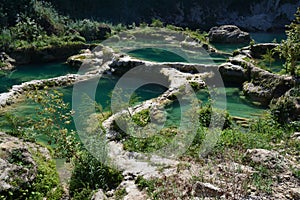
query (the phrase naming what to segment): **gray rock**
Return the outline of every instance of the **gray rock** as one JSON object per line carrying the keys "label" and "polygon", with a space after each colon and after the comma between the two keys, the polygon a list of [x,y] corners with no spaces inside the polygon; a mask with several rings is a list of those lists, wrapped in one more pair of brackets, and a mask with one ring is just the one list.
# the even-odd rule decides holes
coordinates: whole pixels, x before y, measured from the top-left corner
{"label": "gray rock", "polygon": [[273,98],[278,98],[285,94],[286,92],[292,88],[294,84],[294,80],[289,76],[282,76],[275,74],[271,73],[267,71],[254,66],[254,65],[250,63],[245,61],[243,65],[247,67],[247,73],[246,71],[248,82],[249,83],[244,83],[243,87],[243,91],[246,97],[250,98],[251,100],[259,102],[263,105],[268,106]]}
{"label": "gray rock", "polygon": [[[256,44],[252,45],[248,48],[250,51],[250,55],[254,58],[261,58],[262,55],[266,54],[267,50],[271,50],[277,47],[280,44],[274,43],[262,43],[260,44]],[[243,50],[246,51],[246,50],[247,49]],[[277,55],[276,55],[277,57],[279,56]]]}
{"label": "gray rock", "polygon": [[9,71],[14,69],[15,67],[14,65],[16,61],[13,59],[8,55],[4,52],[1,52],[0,55],[0,60],[2,63],[1,67],[0,65],[0,70],[2,70]]}
{"label": "gray rock", "polygon": [[209,183],[196,182],[193,187],[193,195],[196,197],[220,197],[225,193],[221,189]]}
{"label": "gray rock", "polygon": [[37,164],[34,157],[36,153],[37,154],[43,155],[44,159],[51,160],[50,152],[46,148],[39,145],[21,140],[15,137],[9,136],[4,133],[0,132],[0,189],[1,193],[6,193],[12,191],[19,191],[22,186],[30,185],[38,175]]}
{"label": "gray rock", "polygon": [[224,81],[229,81],[232,83],[242,83],[246,81],[247,79],[245,72],[245,69],[239,65],[235,65],[231,63],[224,63],[219,66],[219,71]]}
{"label": "gray rock", "polygon": [[244,95],[252,101],[257,102],[258,102],[262,105],[263,105],[267,106],[270,102],[272,98],[272,93],[270,89],[267,89],[259,85],[255,85],[252,83],[244,83],[243,85],[243,89]]}
{"label": "gray rock", "polygon": [[107,200],[108,199],[106,195],[105,194],[102,189],[100,189],[92,196],[91,200]]}
{"label": "gray rock", "polygon": [[291,137],[297,141],[300,141],[300,132],[295,132]]}
{"label": "gray rock", "polygon": [[208,32],[209,41],[213,43],[249,43],[251,39],[249,33],[241,31],[237,26],[231,25],[225,25],[218,27],[214,27],[210,29],[209,34]]}
{"label": "gray rock", "polygon": [[290,165],[290,161],[289,161],[278,153],[279,152],[274,151],[270,151],[265,149],[248,149],[245,154],[245,158],[251,163],[253,164],[260,165],[267,167],[269,169],[273,169],[277,170],[282,171],[288,170]]}
{"label": "gray rock", "polygon": [[290,190],[291,196],[292,194],[293,199],[298,200],[300,199],[300,188],[299,187],[297,188],[293,188]]}
{"label": "gray rock", "polygon": [[288,123],[292,121],[296,121],[300,120],[300,95],[299,88],[295,87],[288,91],[283,95],[277,99],[272,100],[270,106],[273,113],[280,121]]}

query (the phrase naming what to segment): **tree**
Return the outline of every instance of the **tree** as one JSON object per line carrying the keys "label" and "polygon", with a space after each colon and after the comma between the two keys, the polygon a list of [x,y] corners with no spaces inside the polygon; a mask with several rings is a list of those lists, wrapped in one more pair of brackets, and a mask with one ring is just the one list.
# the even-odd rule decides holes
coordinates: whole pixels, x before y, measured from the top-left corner
{"label": "tree", "polygon": [[269,66],[267,67],[271,68],[272,64],[275,60],[273,57],[273,52],[271,50],[267,49],[266,54],[262,55],[263,62],[268,63]]}
{"label": "tree", "polygon": [[290,73],[293,77],[294,76],[296,75],[297,67],[297,61],[299,60],[300,56],[300,8],[299,6],[295,15],[295,19],[291,24],[287,26],[288,30],[286,31],[287,35],[287,39],[286,40],[282,40],[281,45],[279,45],[276,49],[280,54],[280,56],[286,60],[285,65],[286,71]]}

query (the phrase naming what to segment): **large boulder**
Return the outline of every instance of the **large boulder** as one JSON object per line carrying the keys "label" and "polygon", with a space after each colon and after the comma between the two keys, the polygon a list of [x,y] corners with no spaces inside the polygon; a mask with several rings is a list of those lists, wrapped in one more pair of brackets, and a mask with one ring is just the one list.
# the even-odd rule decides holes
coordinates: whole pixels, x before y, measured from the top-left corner
{"label": "large boulder", "polygon": [[223,26],[211,28],[208,34],[209,40],[210,42],[215,43],[249,43],[251,39],[249,33],[242,31],[236,26],[232,25],[223,25]]}
{"label": "large boulder", "polygon": [[282,172],[290,169],[289,168],[293,163],[289,160],[284,157],[277,152],[264,149],[248,149],[244,155],[245,161],[249,162],[252,165],[264,166],[265,167],[268,169],[273,169]]}
{"label": "large boulder", "polygon": [[47,148],[46,148],[34,143],[24,141],[18,138],[10,136],[4,133],[0,132],[0,197],[6,197],[3,199],[42,199],[42,197],[53,197],[57,195],[61,195],[61,191],[59,185],[59,178],[56,170],[55,165]]}
{"label": "large boulder", "polygon": [[[261,58],[262,56],[263,55],[267,53],[267,50],[271,50],[277,47],[278,46],[280,45],[276,43],[262,43],[260,44],[255,44],[250,46],[249,48],[251,57],[254,58]],[[273,56],[278,58],[279,56],[277,52],[274,56],[273,54]]]}
{"label": "large boulder", "polygon": [[286,92],[284,95],[277,99],[274,99],[271,103],[271,110],[272,112],[277,118],[280,122],[285,122],[300,121],[300,93],[299,88],[295,87]]}
{"label": "large boulder", "polygon": [[294,80],[289,76],[282,76],[275,74],[271,73],[267,71],[254,66],[253,66],[248,69],[249,81],[248,83],[244,83],[243,88],[244,95],[255,101],[257,101],[264,105],[269,105],[269,104],[273,98],[278,98],[285,94],[288,90],[292,88],[294,84]]}
{"label": "large boulder", "polygon": [[224,63],[219,66],[219,71],[224,81],[227,82],[225,81],[232,83],[238,83],[240,84],[246,81],[247,80],[246,71],[243,67],[239,65],[235,65],[229,62],[225,63]]}

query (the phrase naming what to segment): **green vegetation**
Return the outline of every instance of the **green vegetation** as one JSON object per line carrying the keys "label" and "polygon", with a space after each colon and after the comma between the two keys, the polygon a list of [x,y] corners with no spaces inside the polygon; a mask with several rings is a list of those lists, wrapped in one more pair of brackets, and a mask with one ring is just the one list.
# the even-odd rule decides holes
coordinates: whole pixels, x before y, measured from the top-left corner
{"label": "green vegetation", "polygon": [[39,154],[35,154],[37,155],[34,155],[34,159],[37,164],[38,168],[38,173],[37,178],[35,182],[32,186],[36,192],[32,193],[32,199],[38,199],[42,197],[45,197],[52,200],[60,199],[63,193],[58,174],[56,170],[56,167],[54,159],[50,161],[45,159],[43,155]]}
{"label": "green vegetation", "polygon": [[136,180],[135,179],[135,184],[137,185],[140,190],[146,189],[149,196],[156,196],[153,193],[155,189],[155,184],[156,180],[150,179],[151,180],[147,180],[141,176],[138,176]]}
{"label": "green vegetation", "polygon": [[[70,190],[71,196],[76,197],[83,196],[82,193],[86,194],[87,193],[86,189],[88,189],[89,193],[96,189],[110,190],[116,188],[121,182],[123,178],[119,171],[113,168],[107,166],[101,162],[92,155],[87,151],[83,151],[78,154],[78,158],[74,160],[74,167],[70,183]],[[90,199],[87,195],[84,199]]]}
{"label": "green vegetation", "polygon": [[297,120],[299,124],[300,118],[299,114],[294,111],[297,110],[297,106],[294,102],[299,102],[300,96],[300,92],[299,87],[296,87],[289,91],[288,95],[284,95],[280,97],[280,98],[271,102],[271,111],[274,116],[276,120],[283,124],[287,123],[296,125]]}
{"label": "green vegetation", "polygon": [[116,199],[121,199],[119,200],[123,199],[124,199],[124,198],[127,194],[126,190],[127,189],[124,188],[116,190],[115,194],[114,194]]}
{"label": "green vegetation", "polygon": [[[2,27],[0,30],[0,50],[3,51],[10,52],[19,49],[34,49],[38,50],[42,48],[54,46],[66,46],[74,44],[83,43],[87,41],[103,40],[112,32],[109,26],[98,22],[86,19],[75,21],[65,16],[59,14],[49,2],[41,1],[28,1],[23,4],[27,6],[26,11],[17,13],[13,17],[19,16],[18,17],[15,23],[9,21],[3,22]],[[6,10],[9,6],[13,6],[13,4],[6,5],[1,10]],[[9,16],[13,13],[7,14],[6,12],[1,14]]]}
{"label": "green vegetation", "polygon": [[[200,126],[190,146],[180,159],[196,162],[206,162],[205,159],[233,162],[252,166],[255,170],[248,183],[253,185],[261,192],[272,194],[272,184],[277,181],[273,178],[277,171],[249,162],[243,157],[248,149],[257,149],[280,150],[280,153],[292,156],[299,155],[300,147],[300,142],[291,138],[292,134],[300,129],[299,114],[291,114],[297,108],[294,102],[299,100],[299,88],[294,88],[289,95],[280,97],[271,107],[271,113],[249,122],[249,128],[244,129],[236,125],[228,113],[213,109],[209,103],[197,110],[199,117]],[[9,134],[32,141],[42,136],[54,151],[54,157],[59,158],[66,158],[73,166],[71,179],[69,183],[70,194],[73,199],[90,199],[94,191],[100,188],[106,191],[117,188],[123,178],[120,172],[108,163],[106,151],[102,151],[104,161],[96,158],[85,148],[74,130],[72,117],[74,113],[70,109],[70,105],[64,102],[62,94],[56,91],[48,91],[46,86],[43,91],[35,91],[27,95],[29,100],[38,104],[36,112],[39,116],[35,118],[29,116],[25,120],[11,114],[6,114],[6,125],[10,130]],[[24,1],[19,1],[28,6],[28,10],[19,15],[17,21],[8,20],[7,16],[18,13],[9,13],[0,5],[1,26],[0,43],[1,51],[12,51],[28,49],[40,50],[49,47],[82,44],[88,41],[104,40],[107,36],[126,30],[126,26],[119,24],[111,27],[97,21],[85,19],[75,21],[58,13],[51,4],[41,1]],[[114,130],[120,132],[116,139],[123,143],[125,150],[134,152],[153,153],[171,143],[174,138],[180,134],[187,134],[175,127],[167,127],[157,132],[155,127],[150,127],[149,132],[141,133],[141,129],[131,130],[128,124],[132,123],[140,127],[146,127],[150,122],[150,110],[146,109],[134,114],[121,102],[118,110],[127,109],[128,114],[115,119],[112,125]],[[49,199],[60,199],[62,192],[54,162],[47,160],[41,154],[34,154],[34,160],[38,166],[38,175],[34,182],[18,192],[6,194],[0,194],[0,198],[8,197],[8,199],[40,199],[45,196]],[[298,8],[296,19],[289,27],[287,39],[276,49],[286,61],[286,69],[291,75],[296,76],[299,68],[299,34],[300,9]],[[174,191],[182,185],[175,176],[165,180],[155,179],[146,180],[142,177],[137,177],[136,183],[141,190],[146,190],[149,196],[154,199],[184,197]],[[225,118],[225,123],[215,148],[203,158],[201,154],[201,147],[212,120],[212,112],[216,121]],[[93,124],[85,130],[88,136],[93,136],[94,141],[89,141],[94,146],[96,139],[103,139],[105,135],[102,122],[111,116],[111,112],[103,112],[102,106],[96,106],[98,111],[97,118],[97,124]],[[207,44],[206,33],[199,30],[184,29],[171,25],[166,25],[167,29],[180,32],[200,42]],[[22,162],[20,151],[14,151],[8,159],[10,163],[31,168],[30,164]],[[270,68],[273,62],[272,51],[268,50],[261,60]],[[150,27],[164,28],[164,22],[154,18]],[[116,198],[122,199],[126,194],[126,189],[120,189],[115,192]],[[115,99],[119,102],[127,95],[118,90]],[[130,106],[139,101],[134,94],[130,99]],[[299,169],[293,169],[293,176],[299,178]],[[148,27],[147,23],[140,23],[140,28]],[[199,86],[192,82],[192,86],[196,89]],[[106,150],[106,143],[103,141],[103,149]],[[11,3],[8,3],[7,8],[11,8]],[[136,28],[135,23],[129,28]],[[125,127],[126,131],[120,129]]]}
{"label": "green vegetation", "polygon": [[199,41],[205,44],[209,43],[208,42],[207,39],[207,34],[208,33],[204,32],[203,33],[198,29],[194,31],[188,28],[186,28],[184,32],[186,34],[191,37],[191,38]]}
{"label": "green vegetation", "polygon": [[297,12],[295,15],[295,19],[291,24],[287,26],[288,30],[286,31],[287,37],[287,39],[282,41],[280,46],[276,49],[280,54],[280,56],[286,60],[285,66],[286,72],[288,72],[293,76],[297,75],[299,68],[300,48],[300,7],[298,7]]}
{"label": "green vegetation", "polygon": [[150,110],[148,109],[144,109],[146,110],[143,110],[133,115],[132,118],[133,122],[137,124],[139,126],[143,127],[147,125],[150,121]]}
{"label": "green vegetation", "polygon": [[151,27],[162,28],[164,27],[163,22],[158,19],[152,19]]}
{"label": "green vegetation", "polygon": [[[37,166],[37,175],[33,182],[29,184],[25,184],[19,185],[25,181],[16,179],[10,184],[19,186],[19,190],[15,191],[10,191],[6,194],[2,191],[0,194],[0,199],[14,200],[17,199],[41,199],[46,198],[52,200],[57,200],[61,199],[62,193],[63,193],[58,174],[56,170],[56,166],[54,160],[49,160],[43,155],[35,150],[30,150],[30,151]],[[32,166],[27,163],[23,163],[22,153],[18,150],[14,150],[10,156],[9,161],[10,162],[15,164],[20,165],[24,168],[30,169]]]}
{"label": "green vegetation", "polygon": [[[164,128],[159,131],[155,131],[154,127],[150,130],[155,132],[151,133],[141,133],[143,137],[139,137],[138,130],[133,131],[136,135],[129,135],[123,136],[127,139],[124,142],[124,148],[129,151],[134,151],[139,152],[150,153],[156,151],[169,144],[173,140],[176,135],[180,134],[184,134],[175,127],[168,127]],[[191,151],[197,151],[200,149],[197,149],[201,143],[204,136],[204,128],[209,127],[212,115],[212,112],[214,112],[214,120],[218,121],[221,119],[226,119],[223,128],[225,129],[231,127],[233,123],[231,118],[227,112],[222,112],[218,110],[212,110],[211,106],[208,104],[198,110],[199,116],[199,122],[203,128],[199,128],[192,145],[190,148],[194,150]],[[132,121],[137,125],[141,127],[145,127],[150,121],[149,110],[145,109],[137,113],[132,116]]]}
{"label": "green vegetation", "polygon": [[[120,172],[115,168],[110,166],[107,160],[103,161],[96,158],[87,150],[84,147],[78,137],[76,132],[72,130],[72,113],[68,104],[63,101],[62,94],[56,91],[50,91],[45,90],[41,91],[35,91],[28,94],[28,99],[40,105],[37,108],[38,117],[33,117],[29,116],[21,121],[20,118],[12,115],[7,115],[11,130],[11,134],[34,141],[41,135],[48,143],[54,151],[55,158],[65,158],[72,163],[73,168],[70,183],[70,194],[75,199],[89,199],[89,197],[95,189],[101,188],[105,190],[110,190],[117,187],[123,178]],[[54,167],[52,171],[44,166],[43,163],[40,164],[41,170],[40,180],[38,180],[37,184],[33,184],[32,187],[36,187],[35,195],[48,195],[44,193],[46,187],[49,189],[54,189],[52,181],[56,177],[53,174],[49,175],[49,173],[57,173],[53,162],[48,162],[44,164]],[[98,116],[99,121],[103,121],[112,114],[109,112],[101,112]],[[18,158],[18,153],[16,152],[11,160],[15,162]],[[50,185],[44,181],[49,181],[52,185]],[[96,110],[101,110],[98,105]],[[91,131],[87,134],[93,134]],[[43,174],[47,173],[47,177]],[[57,195],[56,193],[52,195]]]}
{"label": "green vegetation", "polygon": [[268,68],[271,68],[272,64],[275,60],[273,57],[273,52],[271,50],[267,49],[266,54],[262,55],[262,61],[268,64]]}

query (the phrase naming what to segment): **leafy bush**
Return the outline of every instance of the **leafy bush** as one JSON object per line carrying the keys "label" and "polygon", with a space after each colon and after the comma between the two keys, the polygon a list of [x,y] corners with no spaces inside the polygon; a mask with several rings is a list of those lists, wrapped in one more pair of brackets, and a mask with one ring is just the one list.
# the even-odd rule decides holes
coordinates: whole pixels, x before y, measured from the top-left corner
{"label": "leafy bush", "polygon": [[5,28],[5,29],[2,30],[0,36],[0,50],[3,51],[7,51],[9,47],[12,42],[13,38],[12,39],[12,34],[10,30]]}
{"label": "leafy bush", "polygon": [[207,127],[209,127],[213,116],[215,118],[213,119],[215,122],[222,121],[220,122],[224,121],[224,123],[223,128],[225,129],[231,127],[232,123],[232,120],[228,112],[226,111],[222,111],[211,107],[211,105],[210,103],[205,105],[199,110],[199,120],[202,126]]}
{"label": "leafy bush", "polygon": [[191,30],[188,28],[187,27],[184,31],[184,33],[191,37],[192,38],[196,40],[198,40],[204,43],[207,43],[207,38],[206,40],[207,33],[201,33],[199,29],[195,30],[196,31]]}
{"label": "leafy bush", "polygon": [[260,148],[267,149],[272,149],[272,145],[288,138],[290,133],[283,127],[274,120],[271,115],[267,114],[251,122],[250,127],[248,131],[244,131],[236,128],[232,129],[227,129],[223,131],[221,136],[217,145],[218,150],[227,148],[231,148],[241,150]]}
{"label": "leafy bush", "polygon": [[78,143],[78,138],[75,132],[66,128],[67,125],[71,123],[71,118],[72,113],[69,109],[69,105],[64,102],[60,93],[56,92],[41,91],[37,93],[33,93],[30,97],[42,106],[41,107],[39,121],[35,123],[35,130],[39,130],[39,132],[44,134],[49,137],[49,142],[55,144],[56,155],[61,156],[65,156],[68,158],[72,158],[74,166],[70,183],[70,192],[73,196],[86,194],[89,191],[100,188],[105,189],[116,188],[122,179],[120,172],[112,168],[105,165],[105,164],[94,157]]}
{"label": "leafy bush", "polygon": [[164,27],[163,22],[158,19],[152,19],[151,27],[163,28]]}
{"label": "leafy bush", "polygon": [[166,27],[167,29],[175,31],[184,31],[184,29],[183,28],[172,25],[168,24]]}
{"label": "leafy bush", "polygon": [[69,27],[74,30],[76,31],[87,40],[89,41],[96,40],[101,40],[105,39],[106,35],[111,33],[111,28],[110,30],[109,26],[99,23],[99,22],[87,19],[83,19],[85,20],[78,20],[74,22],[69,24]]}
{"label": "leafy bush", "polygon": [[[128,151],[142,152],[147,153],[156,151],[169,144],[174,137],[175,137],[178,132],[179,131],[175,128],[163,128],[163,129],[156,133],[147,137],[141,137],[129,136],[124,142],[124,148]],[[144,133],[146,135],[150,133]]]}
{"label": "leafy bush", "polygon": [[145,22],[141,22],[139,25],[140,28],[144,28],[148,27],[148,24]]}
{"label": "leafy bush", "polygon": [[288,29],[286,32],[287,36],[287,40],[282,40],[281,45],[275,48],[275,51],[279,52],[280,56],[286,60],[285,64],[286,72],[288,72],[293,76],[297,75],[296,73],[298,72],[299,66],[297,63],[299,61],[300,53],[300,8],[299,6],[295,15],[295,19],[289,26],[288,24]]}
{"label": "leafy bush", "polygon": [[127,29],[126,26],[120,23],[112,27],[113,28],[113,32],[114,31],[117,33],[124,31],[128,30]]}
{"label": "leafy bush", "polygon": [[58,13],[54,8],[50,2],[40,1],[34,1],[33,6],[33,8],[35,12],[31,14],[33,18],[35,18],[38,24],[43,27],[43,28],[47,33],[49,35],[53,34],[58,35],[62,35],[65,31],[66,27],[65,24],[67,20],[71,20],[69,18],[58,14]]}
{"label": "leafy bush", "polygon": [[132,118],[133,122],[134,122],[139,126],[143,127],[147,125],[150,121],[150,110],[148,109],[147,109],[140,111],[140,112],[133,115]]}
{"label": "leafy bush", "polygon": [[107,166],[103,163],[98,160],[86,150],[84,150],[79,153],[77,158],[74,161],[75,166],[73,170],[71,179],[70,184],[70,193],[73,197],[74,194],[82,192],[86,188],[93,190],[101,188],[101,189],[108,190],[115,188],[120,184],[123,178],[120,172],[113,168]]}
{"label": "leafy bush", "polygon": [[29,17],[23,16],[22,16],[20,20],[15,26],[11,28],[11,32],[13,33],[13,39],[16,40],[22,40],[30,42],[37,40],[39,36],[45,35],[45,33],[40,25],[36,23],[37,22]]}

